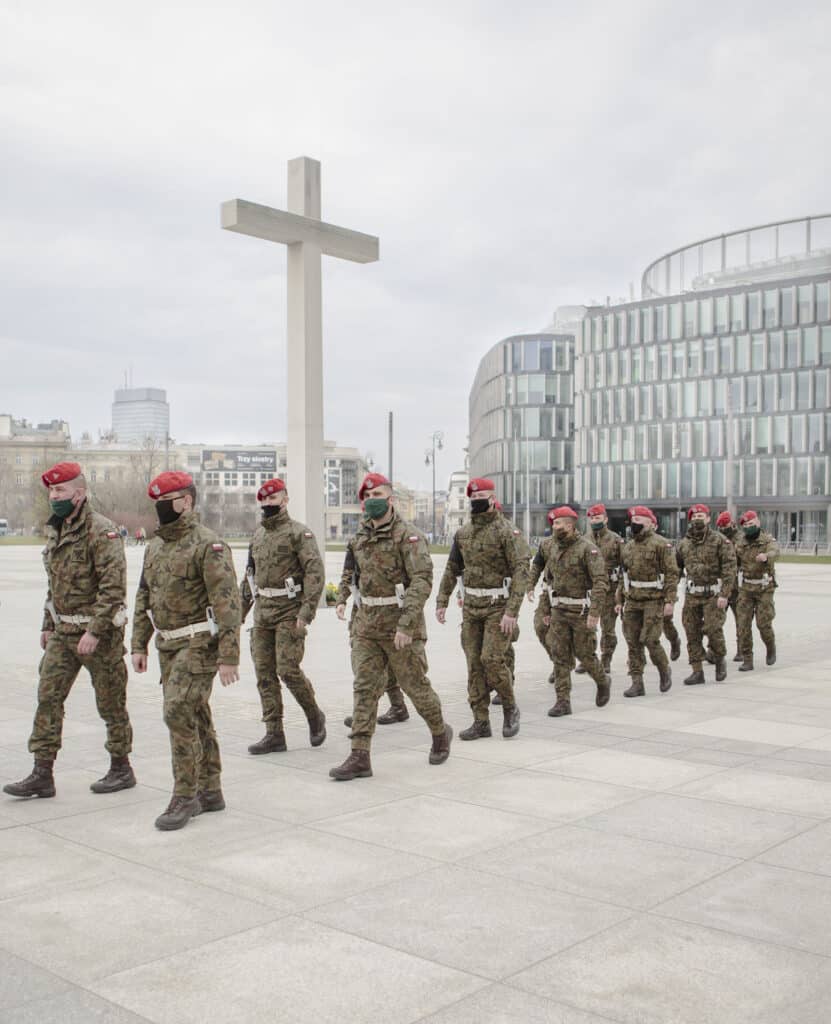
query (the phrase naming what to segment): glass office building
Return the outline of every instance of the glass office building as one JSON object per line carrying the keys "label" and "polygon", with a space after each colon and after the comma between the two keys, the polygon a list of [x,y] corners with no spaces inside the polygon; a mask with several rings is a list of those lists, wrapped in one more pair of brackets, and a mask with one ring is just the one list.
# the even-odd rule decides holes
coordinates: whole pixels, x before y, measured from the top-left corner
{"label": "glass office building", "polygon": [[673,537],[683,530],[687,506],[701,500],[716,508],[758,509],[764,526],[782,541],[827,542],[828,533],[831,412],[828,381],[831,370],[831,215],[762,226],[694,243],[657,260],[643,273],[642,301],[588,309],[575,345],[575,498],[582,506],[601,499],[621,521],[628,505],[647,502],[658,514],[662,531]]}

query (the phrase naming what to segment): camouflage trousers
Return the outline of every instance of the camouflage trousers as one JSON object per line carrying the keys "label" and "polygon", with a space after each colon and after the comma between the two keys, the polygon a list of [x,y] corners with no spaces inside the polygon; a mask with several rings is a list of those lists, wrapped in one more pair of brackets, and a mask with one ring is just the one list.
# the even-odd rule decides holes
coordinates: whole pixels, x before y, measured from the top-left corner
{"label": "camouflage trousers", "polygon": [[610,590],[604,598],[601,606],[600,617],[601,638],[600,642],[601,660],[611,662],[618,641],[616,632],[617,616],[615,609],[615,584],[610,584]]}
{"label": "camouflage trousers", "polygon": [[548,645],[548,639],[549,625],[544,620],[546,616],[550,616],[550,610],[539,600],[534,614],[533,625],[535,634],[539,642],[550,656],[548,657],[553,657],[552,653]]}
{"label": "camouflage trousers", "polygon": [[774,589],[756,592],[745,586],[739,590],[737,606],[737,624],[739,644],[739,651],[745,659],[751,659],[753,655],[753,643],[752,626],[754,618],[762,640],[767,648],[775,645],[775,636],[772,624],[775,617]]}
{"label": "camouflage trousers", "polygon": [[433,736],[442,735],[445,727],[440,699],[429,681],[424,641],[416,640],[401,650],[395,649],[392,637],[379,638],[353,637],[351,659],[354,678],[352,736],[352,750],[369,751],[376,724],[378,702],[388,683],[388,670],[392,674],[403,692],[410,698],[416,710],[428,726]]}
{"label": "camouflage trousers", "polygon": [[661,672],[665,672],[669,666],[667,655],[661,644],[661,635],[668,619],[663,616],[663,599],[642,601],[636,603],[630,600],[625,601],[623,616],[623,632],[628,648],[628,674],[632,677],[642,677],[646,663],[644,648],[648,653],[653,663]]}
{"label": "camouflage trousers", "polygon": [[127,670],[124,659],[123,630],[117,628],[107,637],[101,638],[94,654],[82,656],[77,653],[77,645],[82,633],[61,630],[50,633],[46,649],[39,666],[38,702],[28,749],[37,758],[53,760],[61,746],[65,702],[82,666],[87,669],[92,681],[98,713],[106,725],[107,737],[105,748],[114,757],[124,757],[132,750],[132,730],[126,706]]}
{"label": "camouflage trousers", "polygon": [[571,672],[576,659],[584,666],[592,679],[601,686],[605,683],[605,677],[596,653],[597,643],[596,628],[590,628],[587,623],[587,615],[578,607],[566,607],[558,605],[552,609],[547,641],[553,657],[556,693],[558,698],[569,699],[571,692]]}
{"label": "camouflage trousers", "polygon": [[512,670],[507,662],[512,649],[513,636],[502,634],[499,624],[505,612],[505,601],[490,602],[482,608],[473,608],[469,602],[464,604],[461,631],[461,644],[467,661],[468,683],[468,700],[476,720],[489,721],[490,691],[495,690],[502,699],[503,708],[512,708],[515,703]]}
{"label": "camouflage trousers", "polygon": [[189,645],[174,651],[159,651],[164,703],[164,720],[169,730],[175,795],[192,797],[200,790],[220,789],[221,765],[220,751],[209,704],[214,677],[217,671],[216,659],[217,647],[216,640],[206,646],[191,640]]}
{"label": "camouflage trousers", "polygon": [[725,658],[726,648],[723,629],[726,612],[718,608],[716,596],[699,596],[686,594],[682,612],[682,624],[686,634],[688,658],[691,665],[700,667],[705,657],[703,638],[707,635],[709,648],[717,659]]}
{"label": "camouflage trousers", "polygon": [[281,686],[282,681],[300,706],[309,722],[316,721],[319,711],[313,686],[300,667],[305,651],[305,630],[301,635],[296,629],[295,617],[278,622],[273,626],[254,626],[250,633],[250,649],[255,668],[258,687],[267,733],[281,732],[284,714]]}
{"label": "camouflage trousers", "polygon": [[732,611],[736,633],[736,644],[737,652],[741,652],[741,644],[739,639],[738,616],[738,612],[737,608],[738,602],[738,587],[735,587],[731,593],[729,599],[729,607]]}

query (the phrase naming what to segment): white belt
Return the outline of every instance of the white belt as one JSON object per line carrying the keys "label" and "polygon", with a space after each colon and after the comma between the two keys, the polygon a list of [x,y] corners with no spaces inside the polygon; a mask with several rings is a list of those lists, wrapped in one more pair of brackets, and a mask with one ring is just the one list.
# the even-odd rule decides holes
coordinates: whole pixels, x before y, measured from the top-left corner
{"label": "white belt", "polygon": [[549,599],[552,606],[562,605],[567,606],[587,608],[590,604],[590,593],[584,598],[572,598],[555,595],[552,587],[546,585],[545,589],[548,593]]}
{"label": "white belt", "polygon": [[74,625],[82,625],[92,621],[92,615],[68,615],[58,614],[57,617],[59,622],[68,623]]}
{"label": "white belt", "polygon": [[658,589],[663,590],[665,584],[661,581],[644,581],[628,580],[628,586],[637,589]]}
{"label": "white belt", "polygon": [[302,592],[302,585],[298,584],[291,588],[286,587],[282,589],[257,587],[257,594],[266,597],[285,597],[294,598],[297,593]]}
{"label": "white belt", "polygon": [[490,597],[494,599],[508,596],[504,593],[504,587],[490,588],[479,588],[465,587],[464,590],[465,595],[471,595],[475,597]]}
{"label": "white belt", "polygon": [[770,575],[766,574],[759,578],[748,578],[744,577],[743,573],[739,572],[738,577],[739,585],[767,586],[773,581]]}
{"label": "white belt", "polygon": [[617,567],[611,571],[609,575],[610,582],[617,582],[620,577],[620,571],[619,567]]}
{"label": "white belt", "polygon": [[374,607],[398,605],[399,607],[403,607],[406,590],[403,583],[399,583],[395,585],[395,596],[381,597],[371,597],[360,594],[360,604],[370,607]]}
{"label": "white belt", "polygon": [[192,624],[172,630],[167,630],[157,629],[157,633],[165,640],[174,640],[182,638],[189,637],[205,632],[210,632],[212,628],[211,623],[205,621]]}
{"label": "white belt", "polygon": [[686,583],[686,592],[695,595],[712,595],[716,590],[720,590],[722,586],[722,580],[718,579],[715,583],[706,585],[694,585],[687,576]]}

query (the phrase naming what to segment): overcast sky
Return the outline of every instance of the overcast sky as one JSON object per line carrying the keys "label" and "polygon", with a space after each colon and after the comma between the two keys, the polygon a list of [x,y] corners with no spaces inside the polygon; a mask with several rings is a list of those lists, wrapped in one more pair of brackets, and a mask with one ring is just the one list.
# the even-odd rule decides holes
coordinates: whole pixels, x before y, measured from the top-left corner
{"label": "overcast sky", "polygon": [[396,476],[414,486],[430,486],[423,456],[433,430],[444,430],[446,445],[437,462],[439,486],[463,463],[469,390],[480,358],[500,338],[547,325],[555,306],[626,295],[648,261],[679,245],[733,228],[831,210],[829,124],[831,5],[825,2],[543,2],[285,2],[185,3],[4,0],[0,9],[0,411],[37,421],[66,418],[75,437],[109,426],[113,392],[131,368],[134,385],[166,388],[171,407],[171,433],[179,441],[254,442],[285,439],[285,247],[219,230],[219,204],[235,197],[285,208],[287,159],[304,154],[322,160],[324,220],[380,236],[381,261],[367,266],[324,258],[325,435],[368,451],[386,468],[386,411],[397,414]]}

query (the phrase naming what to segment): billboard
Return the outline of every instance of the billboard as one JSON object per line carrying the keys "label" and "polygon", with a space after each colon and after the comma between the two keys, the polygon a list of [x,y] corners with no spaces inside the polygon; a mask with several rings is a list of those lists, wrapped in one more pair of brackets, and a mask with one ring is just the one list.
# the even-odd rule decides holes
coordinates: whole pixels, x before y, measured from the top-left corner
{"label": "billboard", "polygon": [[202,471],[251,471],[267,473],[275,477],[277,467],[276,452],[272,450],[259,451],[239,449],[202,449]]}

